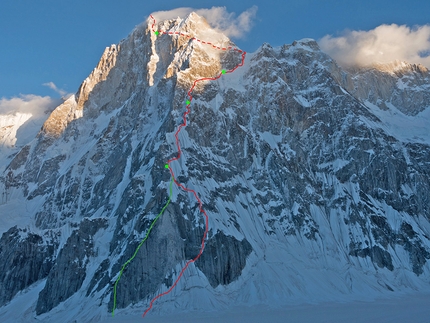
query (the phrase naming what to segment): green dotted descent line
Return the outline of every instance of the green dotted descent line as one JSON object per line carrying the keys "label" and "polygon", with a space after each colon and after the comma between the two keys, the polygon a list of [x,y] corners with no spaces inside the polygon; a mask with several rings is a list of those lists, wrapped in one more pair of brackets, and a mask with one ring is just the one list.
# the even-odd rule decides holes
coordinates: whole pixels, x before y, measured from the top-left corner
{"label": "green dotted descent line", "polygon": [[[171,201],[172,193],[173,178],[172,177],[170,184],[169,193],[169,197],[167,202],[164,206],[160,212],[153,221],[150,226],[144,238],[140,243],[136,249],[132,257],[126,261],[123,265],[121,269],[118,277],[115,282],[114,287],[114,302],[112,312],[112,316],[114,316],[114,312],[116,308],[116,299],[117,285],[126,267],[136,256],[139,250],[143,244],[147,239],[152,229],[156,222],[163,213]],[[168,163],[164,166],[169,169],[169,167]]]}

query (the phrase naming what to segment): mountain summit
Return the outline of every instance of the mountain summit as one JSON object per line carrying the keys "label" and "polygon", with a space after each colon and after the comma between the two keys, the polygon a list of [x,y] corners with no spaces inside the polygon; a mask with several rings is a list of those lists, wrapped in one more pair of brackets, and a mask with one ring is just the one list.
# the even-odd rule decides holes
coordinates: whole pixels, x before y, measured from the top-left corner
{"label": "mountain summit", "polygon": [[[77,92],[51,113],[36,138],[22,148],[5,167],[0,182],[2,197],[0,227],[0,317],[5,321],[17,321],[13,309],[20,305],[22,316],[48,322],[96,322],[110,315],[116,299],[116,315],[136,310],[142,313],[155,296],[166,291],[174,284],[186,262],[197,257],[205,230],[205,220],[194,195],[175,185],[170,195],[171,172],[164,165],[178,155],[175,133],[182,149],[180,159],[169,164],[179,184],[196,192],[209,219],[209,230],[202,256],[190,264],[172,292],[157,300],[152,310],[158,312],[225,309],[230,306],[264,304],[277,307],[289,303],[361,299],[417,290],[428,290],[430,249],[430,197],[430,140],[426,135],[408,136],[406,130],[416,133],[418,126],[399,129],[397,125],[407,126],[403,119],[416,125],[429,116],[427,90],[430,84],[428,71],[422,69],[389,73],[375,69],[344,71],[309,38],[279,47],[264,44],[254,53],[247,53],[243,66],[238,67],[245,55],[226,36],[212,29],[203,18],[192,12],[188,17],[157,22],[150,18],[119,43],[106,48],[98,65],[84,81]],[[138,251],[154,220],[169,200],[167,206]],[[188,95],[196,79],[209,78],[194,85],[191,103]],[[126,266],[114,292],[114,286],[122,267],[128,261]],[[188,124],[177,132],[185,117]]]}

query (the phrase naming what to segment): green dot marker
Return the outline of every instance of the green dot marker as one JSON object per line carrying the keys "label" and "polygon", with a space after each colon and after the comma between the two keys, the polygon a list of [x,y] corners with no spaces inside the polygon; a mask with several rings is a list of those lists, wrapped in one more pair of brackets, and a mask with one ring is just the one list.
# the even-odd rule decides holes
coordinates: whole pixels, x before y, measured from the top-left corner
{"label": "green dot marker", "polygon": [[223,74],[227,73],[226,72],[223,68],[222,73]]}
{"label": "green dot marker", "polygon": [[157,35],[158,37],[159,33],[158,31],[153,32],[156,34],[154,35]]}
{"label": "green dot marker", "polygon": [[191,103],[188,99],[186,102],[187,106],[188,105]]}
{"label": "green dot marker", "polygon": [[165,168],[168,169],[169,169],[169,165],[167,164],[165,164]]}

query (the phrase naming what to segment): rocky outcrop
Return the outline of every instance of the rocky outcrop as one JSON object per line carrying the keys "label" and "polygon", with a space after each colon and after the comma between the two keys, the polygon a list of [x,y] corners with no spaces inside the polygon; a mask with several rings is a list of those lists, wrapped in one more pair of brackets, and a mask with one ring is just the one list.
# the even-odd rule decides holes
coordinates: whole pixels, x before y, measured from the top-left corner
{"label": "rocky outcrop", "polygon": [[65,300],[79,290],[86,276],[86,266],[88,265],[90,257],[97,256],[94,246],[94,236],[98,231],[106,226],[106,221],[102,219],[96,220],[85,220],[81,222],[78,229],[74,230],[61,250],[55,260],[55,264],[50,271],[44,289],[40,292],[36,308],[36,314],[42,314],[47,312]]}
{"label": "rocky outcrop", "polygon": [[195,263],[199,269],[204,273],[212,287],[215,288],[220,285],[227,285],[233,282],[241,275],[242,271],[246,264],[246,260],[252,251],[252,247],[246,239],[240,241],[230,236],[226,236],[223,232],[219,232],[209,239],[201,258]]}
{"label": "rocky outcrop", "polygon": [[[344,78],[343,84],[348,91],[361,101],[367,101],[378,106],[382,109],[387,109],[387,105],[391,104],[397,109],[405,114],[414,116],[421,112],[429,106],[430,96],[429,92],[430,86],[430,73],[428,69],[421,65],[411,64],[399,61],[386,64],[375,64],[371,66],[360,68],[352,68],[347,71],[351,74]],[[348,79],[348,84],[344,82]]]}
{"label": "rocky outcrop", "polygon": [[58,237],[48,232],[43,236],[30,232],[26,229],[21,229],[14,226],[4,233],[0,239],[0,274],[0,306],[4,305],[8,302],[19,292],[30,286],[34,283],[48,276],[55,261],[55,251],[58,245]]}
{"label": "rocky outcrop", "polygon": [[77,110],[77,104],[75,95],[72,95],[63,103],[54,110],[45,122],[42,127],[41,132],[49,136],[55,137],[59,137],[70,122],[82,116],[82,112]]}

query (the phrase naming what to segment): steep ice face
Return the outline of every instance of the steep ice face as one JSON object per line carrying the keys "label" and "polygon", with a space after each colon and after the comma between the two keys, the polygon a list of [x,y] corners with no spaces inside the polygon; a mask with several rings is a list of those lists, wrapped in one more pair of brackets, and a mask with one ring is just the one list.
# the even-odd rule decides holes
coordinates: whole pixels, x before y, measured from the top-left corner
{"label": "steep ice face", "polygon": [[[18,148],[15,148],[18,138],[17,132],[23,125],[31,119],[32,115],[29,113],[17,113],[10,115],[0,115],[0,172],[3,172],[8,164],[12,158],[13,154],[17,152]],[[34,137],[38,130],[34,131],[28,131],[27,129],[27,134],[30,133],[29,135]],[[28,137],[24,139],[27,139],[29,143]]]}
{"label": "steep ice face", "polygon": [[18,113],[11,115],[2,115],[0,119],[0,147],[13,147],[17,140],[17,132],[20,127],[32,117],[32,113]]}
{"label": "steep ice face", "polygon": [[37,134],[53,109],[48,109],[44,112],[37,111],[37,113],[33,113],[30,111],[15,112],[0,114],[0,172],[3,172],[7,166],[11,161],[13,156],[25,145],[32,141]]}
{"label": "steep ice face", "polygon": [[[202,257],[189,267],[173,292],[156,303],[156,311],[223,309],[230,304],[275,304],[375,297],[397,291],[423,289],[430,274],[429,173],[430,145],[412,140],[407,143],[397,140],[383,124],[382,116],[363,104],[371,88],[366,82],[375,78],[373,91],[388,101],[393,78],[398,82],[399,76],[373,71],[345,72],[310,39],[274,48],[267,44],[246,57],[244,66],[216,81],[205,82],[195,88],[187,124],[178,134],[183,156],[172,167],[180,183],[195,190],[209,216],[209,234]],[[7,202],[0,206],[0,214],[8,213],[7,228],[0,241],[0,256],[12,260],[3,265],[0,283],[10,282],[13,292],[24,290],[33,283],[27,312],[47,322],[69,319],[89,321],[107,316],[113,305],[113,285],[123,264],[131,258],[155,217],[168,199],[169,172],[164,167],[166,161],[177,155],[175,132],[182,121],[188,91],[197,78],[214,76],[237,65],[242,56],[236,51],[225,51],[213,47],[234,46],[225,36],[210,29],[201,17],[191,13],[188,17],[154,23],[151,19],[139,26],[121,43],[106,50],[97,68],[83,84],[75,96],[54,111],[37,138],[15,156],[1,179],[0,189],[9,196]],[[204,229],[204,221],[193,196],[175,187],[170,203],[145,243],[124,272],[117,290],[117,316],[133,307],[144,310],[151,297],[170,288],[186,261],[195,257],[199,250]],[[30,247],[29,257],[43,253],[45,260],[29,261],[23,251]],[[425,86],[427,78],[403,72]],[[3,293],[0,298],[3,305],[16,296]],[[26,228],[12,219],[24,219]],[[67,311],[79,305],[79,313]]]}

